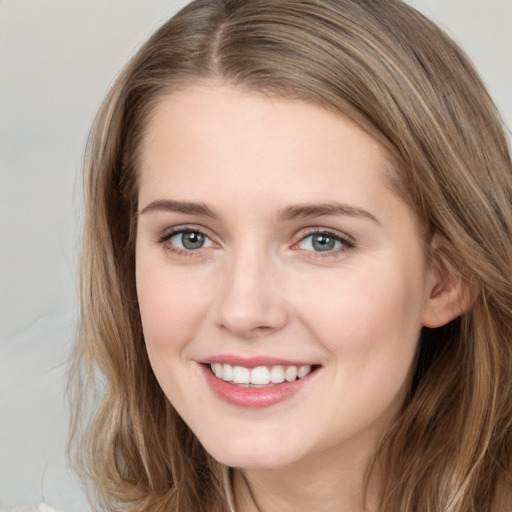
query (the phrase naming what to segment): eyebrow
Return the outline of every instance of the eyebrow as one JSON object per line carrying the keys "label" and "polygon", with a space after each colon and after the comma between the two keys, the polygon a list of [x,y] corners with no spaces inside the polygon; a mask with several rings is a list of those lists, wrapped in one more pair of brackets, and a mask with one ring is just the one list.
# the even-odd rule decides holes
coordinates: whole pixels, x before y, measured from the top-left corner
{"label": "eyebrow", "polygon": [[176,212],[201,216],[216,218],[216,216],[210,208],[205,204],[185,201],[165,200],[155,200],[145,207],[139,212],[139,216],[146,213],[158,211],[171,212]]}
{"label": "eyebrow", "polygon": [[283,220],[304,219],[325,216],[332,216],[339,215],[364,218],[368,219],[380,225],[380,223],[374,215],[365,209],[359,208],[336,202],[331,203],[309,204],[291,206],[284,209],[278,214],[278,218]]}
{"label": "eyebrow", "polygon": [[[364,209],[336,202],[331,203],[327,203],[295,205],[287,207],[280,211],[277,216],[278,220],[289,220],[314,218],[324,216],[333,216],[340,215],[352,217],[366,218],[380,225],[378,219],[371,213]],[[174,212],[214,218],[218,217],[206,204],[193,202],[162,199],[153,201],[139,212],[139,215],[155,211]]]}

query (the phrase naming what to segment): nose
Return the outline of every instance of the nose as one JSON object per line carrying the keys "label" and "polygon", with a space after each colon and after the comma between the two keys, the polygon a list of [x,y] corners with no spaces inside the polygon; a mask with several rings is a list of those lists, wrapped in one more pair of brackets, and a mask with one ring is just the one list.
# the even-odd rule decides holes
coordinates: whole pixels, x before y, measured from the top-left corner
{"label": "nose", "polygon": [[252,338],[271,334],[279,331],[286,325],[289,319],[289,314],[283,292],[281,274],[277,265],[272,263],[271,258],[264,255],[249,251],[234,257],[226,265],[217,308],[217,323],[223,329],[240,338]]}

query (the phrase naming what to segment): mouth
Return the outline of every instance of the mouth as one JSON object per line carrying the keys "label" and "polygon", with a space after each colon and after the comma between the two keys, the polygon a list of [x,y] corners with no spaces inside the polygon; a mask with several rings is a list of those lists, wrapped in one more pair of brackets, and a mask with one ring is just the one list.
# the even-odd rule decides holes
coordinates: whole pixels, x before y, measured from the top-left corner
{"label": "mouth", "polygon": [[247,408],[263,408],[275,405],[290,399],[305,388],[310,388],[317,379],[315,378],[322,366],[317,364],[308,364],[308,361],[293,361],[271,357],[243,357],[226,354],[213,356],[198,362],[207,384],[212,392],[223,401],[232,406]]}
{"label": "mouth", "polygon": [[223,363],[209,363],[207,365],[214,376],[218,379],[237,386],[249,388],[260,388],[277,386],[284,383],[291,383],[304,378],[317,368],[315,365],[285,365],[259,366],[251,368]]}

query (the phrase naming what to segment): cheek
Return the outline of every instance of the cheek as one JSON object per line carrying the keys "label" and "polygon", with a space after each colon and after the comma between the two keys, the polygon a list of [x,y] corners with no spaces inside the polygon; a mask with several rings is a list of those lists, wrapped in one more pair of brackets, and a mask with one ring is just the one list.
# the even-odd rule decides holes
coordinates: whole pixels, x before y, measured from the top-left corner
{"label": "cheek", "polygon": [[[333,370],[332,389],[338,390],[336,398],[328,397],[321,413],[327,416],[326,423],[333,425],[346,425],[349,430],[355,432],[376,421],[389,421],[403,403],[415,357],[421,326],[421,302],[417,287],[406,278],[399,278],[399,273],[391,275],[381,271],[367,272],[340,280],[337,287],[324,281],[321,293],[315,293],[312,301],[305,301],[299,306],[304,313],[303,318],[316,338],[329,353],[328,367]],[[336,401],[336,407],[332,407],[332,400]]]}
{"label": "cheek", "polygon": [[315,332],[316,337],[321,340],[325,347],[333,353],[363,366],[371,361],[380,366],[397,360],[410,359],[414,353],[421,328],[422,298],[420,276],[405,275],[400,269],[378,267],[374,269],[366,266],[364,272],[348,272],[337,279],[332,277],[312,284],[306,301],[304,294],[296,293],[296,297],[303,297],[297,308],[301,310],[306,322]]}
{"label": "cheek", "polygon": [[145,341],[150,355],[156,351],[161,353],[170,352],[175,353],[183,349],[194,336],[197,327],[208,310],[209,298],[207,292],[208,288],[203,276],[182,275],[182,273],[172,271],[170,267],[163,265],[159,268],[157,264],[147,265],[142,256],[137,264],[136,280],[137,284],[137,293]]}
{"label": "cheek", "polygon": [[209,298],[205,292],[206,288],[204,277],[191,280],[189,274],[186,278],[179,272],[173,271],[166,263],[158,265],[158,260],[145,260],[141,255],[137,264],[136,278],[138,298],[144,337],[149,360],[155,376],[168,399],[180,411],[190,400],[186,398],[191,391],[187,374],[189,362],[187,355],[198,328],[209,308],[208,304]]}

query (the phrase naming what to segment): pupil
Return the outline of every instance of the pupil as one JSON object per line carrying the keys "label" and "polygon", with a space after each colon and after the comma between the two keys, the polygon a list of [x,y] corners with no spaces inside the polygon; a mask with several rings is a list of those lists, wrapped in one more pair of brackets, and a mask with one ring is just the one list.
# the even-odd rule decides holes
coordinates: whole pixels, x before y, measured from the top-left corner
{"label": "pupil", "polygon": [[202,234],[195,232],[187,232],[182,235],[182,242],[183,246],[187,249],[197,249],[202,247],[204,243],[204,237]]}
{"label": "pupil", "polygon": [[320,234],[322,235],[317,235],[313,237],[312,244],[315,250],[320,251],[326,251],[334,249],[335,245],[335,239],[329,236]]}

